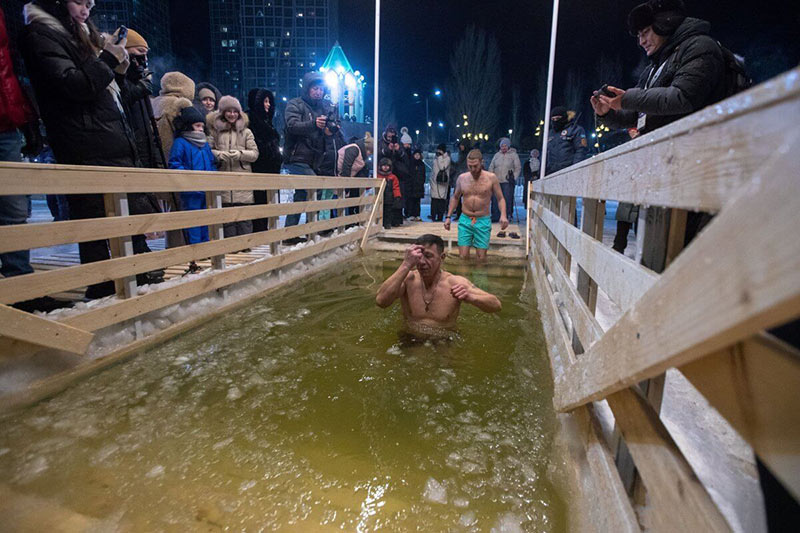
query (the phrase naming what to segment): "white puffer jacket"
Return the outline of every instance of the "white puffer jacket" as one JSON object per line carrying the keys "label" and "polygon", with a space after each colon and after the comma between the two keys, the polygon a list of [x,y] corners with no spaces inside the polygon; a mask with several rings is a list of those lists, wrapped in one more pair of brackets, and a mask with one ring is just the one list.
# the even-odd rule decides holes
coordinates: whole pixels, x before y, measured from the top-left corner
{"label": "white puffer jacket", "polygon": [[[215,111],[208,114],[206,121],[209,132],[209,145],[218,164],[218,170],[224,172],[251,172],[251,163],[257,160],[259,154],[254,135],[247,126],[249,122],[246,114],[242,112],[235,124],[231,124],[223,119],[219,111]],[[254,203],[253,191],[225,191],[222,196],[223,203]]]}

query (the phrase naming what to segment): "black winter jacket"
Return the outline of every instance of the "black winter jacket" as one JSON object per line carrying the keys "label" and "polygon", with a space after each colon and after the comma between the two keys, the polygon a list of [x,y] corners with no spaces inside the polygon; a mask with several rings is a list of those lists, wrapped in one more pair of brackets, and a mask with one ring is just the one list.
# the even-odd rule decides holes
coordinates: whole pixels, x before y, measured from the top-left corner
{"label": "black winter jacket", "polygon": [[417,160],[412,156],[410,163],[410,179],[407,187],[408,197],[413,198],[423,198],[425,195],[426,169],[423,159]]}
{"label": "black winter jacket", "polygon": [[[266,89],[260,89],[255,93],[254,104],[249,111],[250,123],[250,128],[253,132],[260,156],[252,165],[252,171],[258,173],[280,173],[282,159],[279,148],[280,144],[280,135],[273,125],[273,121],[275,109],[275,101],[274,94]],[[270,111],[266,112],[263,105],[265,98],[270,100]]]}
{"label": "black winter jacket", "polygon": [[549,136],[546,169],[546,173],[549,174],[568,167],[585,159],[588,155],[588,144],[585,131],[583,127],[579,125],[573,120],[566,125],[566,127],[560,130],[551,129]]}
{"label": "black winter jacket", "polygon": [[324,132],[315,125],[317,117],[333,114],[338,122],[338,114],[330,102],[324,99],[313,101],[308,95],[308,89],[319,73],[308,73],[304,78],[304,85],[306,92],[304,96],[295,98],[289,101],[284,114],[285,120],[284,160],[288,163],[304,163],[309,165],[315,172],[319,172],[319,168],[322,163],[325,147]]}
{"label": "black winter jacket", "polygon": [[104,51],[98,56],[84,54],[65,27],[54,17],[34,5],[36,16],[29,16],[29,22],[22,30],[20,38],[20,50],[35,93],[50,145],[58,162],[68,164],[123,166],[135,166],[137,160],[135,142],[123,111],[109,88],[116,78],[113,69],[120,63],[109,53]]}
{"label": "black winter jacket", "polygon": [[612,111],[601,117],[599,121],[612,127],[636,127],[639,113],[647,113],[645,127],[640,129],[640,133],[646,133],[670,123],[725,98],[725,64],[720,45],[709,36],[710,24],[700,19],[686,18],[660,50],[650,58],[650,64],[643,71],[635,88],[627,90],[622,99],[622,111]]}
{"label": "black winter jacket", "polygon": [[405,187],[406,182],[409,180],[409,160],[410,154],[398,140],[399,150],[390,150],[388,141],[383,134],[378,141],[378,151],[377,155],[378,159],[387,158],[392,161],[393,168],[393,172],[401,184],[401,187]]}
{"label": "black winter jacket", "polygon": [[130,66],[127,76],[116,75],[117,81],[122,93],[122,98],[130,126],[133,132],[140,163],[147,168],[166,168],[164,159],[168,158],[168,154],[161,155],[161,146],[155,136],[151,116],[152,108],[149,100],[153,93],[152,82],[150,78],[142,78],[131,72],[132,66]]}

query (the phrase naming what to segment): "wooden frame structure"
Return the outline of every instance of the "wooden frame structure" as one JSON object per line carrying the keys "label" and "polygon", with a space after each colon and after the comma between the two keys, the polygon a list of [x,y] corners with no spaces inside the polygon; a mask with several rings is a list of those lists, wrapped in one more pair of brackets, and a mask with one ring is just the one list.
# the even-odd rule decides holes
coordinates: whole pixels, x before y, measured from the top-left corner
{"label": "wooden frame structure", "polygon": [[[46,348],[84,354],[97,330],[134,320],[137,344],[144,338],[139,321],[143,315],[213,291],[220,291],[224,298],[230,286],[349,244],[361,242],[362,248],[382,217],[382,195],[384,180],[367,179],[141,169],[16,163],[0,163],[0,194],[101,194],[105,196],[108,217],[102,218],[0,227],[0,251],[5,252],[108,238],[112,255],[109,260],[0,279],[0,358],[33,353]],[[118,299],[56,321],[17,311],[7,305],[108,280],[116,281]],[[129,216],[127,210],[127,192],[175,192],[206,190],[208,209]],[[135,255],[128,244],[132,235],[184,228],[209,225],[211,238],[208,242]],[[159,287],[140,295],[135,291],[135,274],[212,257],[213,271],[199,277]],[[269,190],[267,205],[222,208],[221,190]],[[223,239],[222,223],[256,219],[268,219],[268,231]],[[263,245],[270,245],[270,253],[235,268],[226,268],[224,255]],[[283,240],[306,235],[311,237],[322,231],[333,231],[332,236],[293,250],[284,251],[279,245]],[[285,204],[277,203],[279,189],[306,189],[310,191],[309,201]],[[306,212],[307,223],[278,229],[278,216]],[[317,200],[317,190],[334,189],[340,193],[338,199]],[[318,221],[318,211],[338,209],[340,217]],[[349,198],[344,198],[344,189],[358,189],[359,195]],[[359,208],[356,214],[345,215],[344,208]],[[359,226],[358,230],[345,232],[346,226]]]}
{"label": "wooden frame structure", "polygon": [[[548,344],[555,386],[554,405],[558,411],[571,413],[581,429],[583,444],[604,513],[594,518],[609,531],[637,531],[641,529],[613,454],[601,434],[593,402],[605,399],[614,415],[617,437],[624,442],[647,493],[654,530],[691,531],[730,531],[730,527],[659,418],[660,399],[656,380],[669,368],[677,368],[754,449],[755,453],[795,498],[800,498],[800,411],[796,394],[800,387],[800,353],[764,331],[800,318],[800,238],[800,176],[797,165],[800,136],[795,124],[800,115],[800,69],[794,70],[610,151],[532,183],[529,201],[531,264]],[[665,271],[660,275],[602,244],[602,226],[606,199],[671,209],[674,215]],[[715,214],[710,224],[682,251],[686,209]],[[622,316],[604,332],[595,315],[599,290],[620,309]],[[572,225],[576,199],[583,198],[583,214],[580,229]],[[640,225],[639,245],[649,238]]]}

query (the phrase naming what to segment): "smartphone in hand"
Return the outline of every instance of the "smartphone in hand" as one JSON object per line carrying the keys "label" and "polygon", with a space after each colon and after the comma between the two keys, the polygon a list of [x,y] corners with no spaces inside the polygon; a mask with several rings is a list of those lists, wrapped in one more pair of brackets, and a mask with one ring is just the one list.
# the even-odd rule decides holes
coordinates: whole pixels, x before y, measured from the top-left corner
{"label": "smartphone in hand", "polygon": [[617,96],[616,93],[612,92],[609,88],[608,90],[608,84],[604,84],[600,89],[598,92],[610,98],[613,98]]}
{"label": "smartphone in hand", "polygon": [[119,44],[123,41],[122,40],[126,38],[128,33],[128,29],[125,25],[121,25],[118,30],[116,39],[115,44]]}

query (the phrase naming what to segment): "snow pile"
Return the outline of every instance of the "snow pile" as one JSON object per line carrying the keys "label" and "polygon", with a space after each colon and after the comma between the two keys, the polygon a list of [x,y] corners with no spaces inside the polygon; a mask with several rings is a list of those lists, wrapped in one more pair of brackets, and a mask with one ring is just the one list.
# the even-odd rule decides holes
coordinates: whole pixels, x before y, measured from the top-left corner
{"label": "snow pile", "polygon": [[[306,273],[343,260],[353,255],[358,250],[358,242],[353,242],[277,269],[143,315],[137,319],[140,323],[143,338],[151,336],[174,325],[209,314],[220,308],[242,300],[297,278]],[[135,321],[131,320],[98,330],[87,352],[88,358],[99,358],[136,341]],[[55,310],[49,313],[37,313],[38,316],[53,320],[60,320],[92,310],[109,306],[123,300],[113,295],[100,299],[78,303],[72,308]],[[197,273],[175,278],[156,285],[146,285],[138,287],[138,296],[166,289],[217,274],[217,270],[207,269]],[[326,237],[317,236],[307,242],[284,248],[283,253],[299,250],[338,236]],[[270,259],[272,255],[268,253],[255,261],[227,266],[225,270],[230,271]],[[343,234],[360,231],[360,226],[346,229]]]}

